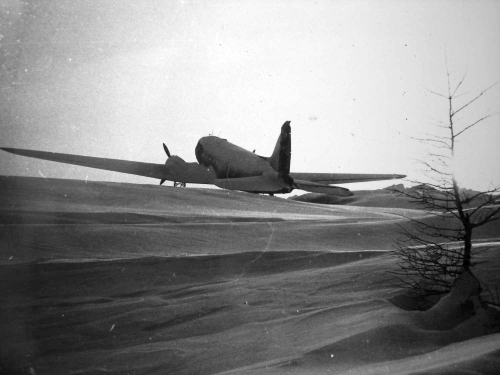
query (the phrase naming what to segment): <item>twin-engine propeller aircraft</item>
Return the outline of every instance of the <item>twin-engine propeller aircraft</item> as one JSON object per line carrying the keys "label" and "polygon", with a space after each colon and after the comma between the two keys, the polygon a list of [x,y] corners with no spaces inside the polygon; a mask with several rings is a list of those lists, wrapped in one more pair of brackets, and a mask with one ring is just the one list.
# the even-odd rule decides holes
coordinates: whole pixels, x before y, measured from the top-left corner
{"label": "twin-engine propeller aircraft", "polygon": [[260,156],[215,136],[209,136],[201,138],[196,147],[195,152],[198,163],[188,163],[179,157],[171,155],[166,145],[163,145],[168,158],[164,164],[158,164],[49,152],[11,148],[0,148],[14,154],[64,163],[160,179],[160,185],[166,180],[178,183],[212,184],[224,189],[237,190],[254,193],[266,193],[272,195],[276,193],[289,193],[294,189],[299,189],[311,192],[342,196],[351,196],[352,192],[345,188],[328,185],[338,184],[384,180],[404,178],[404,175],[388,174],[354,174],[332,173],[290,173],[291,149],[291,132],[290,121],[286,121],[281,128],[281,132],[271,157]]}

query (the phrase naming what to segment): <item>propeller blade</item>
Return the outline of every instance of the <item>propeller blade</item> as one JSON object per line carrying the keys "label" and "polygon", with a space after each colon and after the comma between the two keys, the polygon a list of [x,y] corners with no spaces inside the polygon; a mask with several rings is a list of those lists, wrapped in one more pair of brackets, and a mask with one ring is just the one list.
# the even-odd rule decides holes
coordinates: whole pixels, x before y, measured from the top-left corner
{"label": "propeller blade", "polygon": [[165,152],[169,158],[170,156],[171,158],[171,155],[166,145],[164,144],[166,143],[163,143],[163,147],[165,151]]}

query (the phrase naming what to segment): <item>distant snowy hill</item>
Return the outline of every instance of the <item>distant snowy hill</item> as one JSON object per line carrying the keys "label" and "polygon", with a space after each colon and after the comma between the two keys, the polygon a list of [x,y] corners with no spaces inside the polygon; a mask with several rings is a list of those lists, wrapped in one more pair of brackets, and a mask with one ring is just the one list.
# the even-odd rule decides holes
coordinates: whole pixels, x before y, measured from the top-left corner
{"label": "distant snowy hill", "polygon": [[[302,195],[298,195],[287,198],[296,201],[320,204],[337,205],[343,205],[373,207],[407,208],[420,209],[424,209],[421,205],[413,201],[408,197],[397,192],[415,195],[425,192],[438,197],[442,192],[428,185],[424,184],[417,185],[405,188],[403,184],[399,184],[389,186],[383,189],[373,190],[367,190],[353,191],[354,195],[350,197],[339,197],[330,195],[315,193],[307,193]],[[464,188],[459,190],[463,194],[474,195],[480,192]],[[481,200],[479,199],[472,202],[471,206],[479,204]]]}

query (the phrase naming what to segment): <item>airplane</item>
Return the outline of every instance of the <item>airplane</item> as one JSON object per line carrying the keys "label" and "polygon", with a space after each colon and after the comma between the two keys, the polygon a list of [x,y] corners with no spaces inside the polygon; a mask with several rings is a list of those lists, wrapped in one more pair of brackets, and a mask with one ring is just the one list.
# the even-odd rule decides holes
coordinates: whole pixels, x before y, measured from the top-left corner
{"label": "airplane", "polygon": [[290,121],[286,121],[281,127],[281,131],[273,152],[270,157],[260,156],[231,143],[224,139],[211,135],[200,139],[195,149],[196,158],[198,162],[186,162],[178,156],[171,155],[167,146],[163,143],[164,150],[168,157],[165,164],[159,164],[50,152],[11,148],[0,148],[10,153],[35,158],[136,175],[159,179],[161,186],[166,180],[174,182],[174,186],[181,184],[184,187],[186,183],[203,184],[211,184],[223,189],[236,190],[252,193],[262,193],[271,195],[289,193],[296,189],[312,192],[346,197],[354,194],[349,189],[330,185],[347,183],[399,179],[406,175],[392,174],[312,173],[290,173],[291,151],[291,130]]}

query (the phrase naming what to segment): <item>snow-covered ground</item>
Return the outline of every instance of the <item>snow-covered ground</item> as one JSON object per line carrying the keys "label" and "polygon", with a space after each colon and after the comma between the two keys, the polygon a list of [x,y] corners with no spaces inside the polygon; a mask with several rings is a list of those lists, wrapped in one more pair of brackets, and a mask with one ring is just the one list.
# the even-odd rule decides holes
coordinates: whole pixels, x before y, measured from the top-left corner
{"label": "snow-covered ground", "polygon": [[[386,255],[397,236],[397,224],[405,220],[400,215],[426,217],[424,212],[402,208],[326,206],[223,190],[185,189],[143,185],[0,177],[0,276],[1,288],[0,333],[2,370],[41,374],[98,373],[125,374],[263,374],[346,374],[497,373],[500,368],[500,333],[478,336],[482,332],[470,318],[448,326],[431,313],[405,311],[391,303],[401,292],[387,272],[395,267],[395,260]],[[475,273],[493,289],[499,283],[500,265],[499,245],[500,227],[492,225],[478,232],[478,241],[493,246],[481,254]]]}

